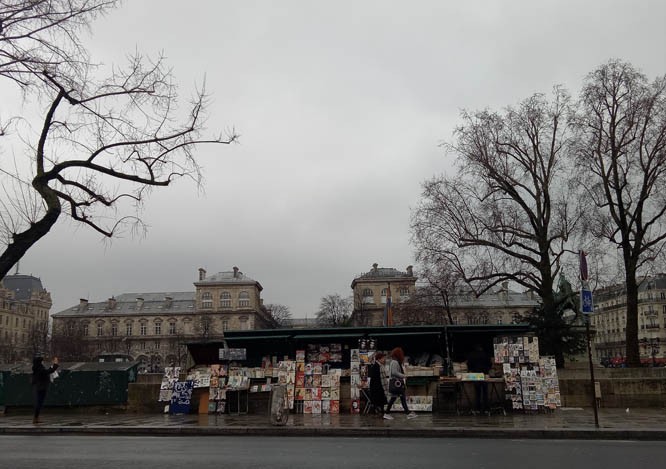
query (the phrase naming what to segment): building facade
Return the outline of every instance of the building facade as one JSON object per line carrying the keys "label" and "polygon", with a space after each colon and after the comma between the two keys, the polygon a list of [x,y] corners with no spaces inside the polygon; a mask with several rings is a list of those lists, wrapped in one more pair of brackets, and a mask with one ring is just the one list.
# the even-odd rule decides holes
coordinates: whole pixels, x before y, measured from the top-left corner
{"label": "building facade", "polygon": [[414,275],[412,266],[407,266],[405,273],[394,268],[380,268],[376,262],[370,271],[362,274],[353,279],[351,286],[353,294],[353,307],[351,322],[353,326],[380,326],[385,325],[386,306],[390,297],[390,304],[395,305],[407,300],[415,291],[417,279]]}
{"label": "building facade", "polygon": [[15,274],[5,276],[0,285],[0,362],[8,363],[29,360],[35,355],[46,351],[48,332],[49,313],[52,305],[51,294],[43,287],[40,279],[30,275]]}
{"label": "building facade", "polygon": [[194,282],[195,290],[188,292],[125,293],[102,302],[92,303],[85,299],[80,300],[79,304],[53,315],[53,346],[62,358],[73,357],[91,360],[104,355],[123,356],[140,362],[140,371],[161,372],[164,366],[172,364],[183,365],[185,360],[185,343],[194,340],[220,340],[226,330],[243,330],[275,328],[276,324],[264,306],[261,297],[262,287],[259,282],[248,277],[234,267],[232,271],[217,273],[208,277],[204,269],[199,269],[198,281]]}
{"label": "building facade", "polygon": [[[622,362],[626,352],[626,289],[624,284],[617,284],[594,291],[595,308],[590,320],[596,332],[594,342],[596,357],[601,363]],[[662,273],[643,279],[639,284],[638,307],[638,320],[641,361],[648,364],[653,360],[658,363],[664,363],[666,358],[666,274]]]}

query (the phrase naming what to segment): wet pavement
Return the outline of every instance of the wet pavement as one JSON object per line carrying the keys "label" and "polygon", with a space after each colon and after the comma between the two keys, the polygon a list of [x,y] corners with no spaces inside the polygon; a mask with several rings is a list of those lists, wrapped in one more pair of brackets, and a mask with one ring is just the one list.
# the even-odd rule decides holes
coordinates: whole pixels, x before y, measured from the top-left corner
{"label": "wet pavement", "polygon": [[29,414],[25,411],[16,413],[11,410],[0,416],[0,434],[94,434],[127,435],[263,435],[298,436],[367,436],[438,437],[592,439],[666,440],[666,409],[599,409],[599,428],[595,426],[592,409],[563,408],[549,413],[517,413],[489,415],[452,415],[436,413],[420,413],[417,419],[408,420],[404,414],[394,413],[395,420],[386,420],[374,415],[343,414],[333,415],[290,415],[286,426],[272,426],[267,415],[178,415],[114,413],[84,413],[79,410],[45,409],[39,425],[33,425]]}

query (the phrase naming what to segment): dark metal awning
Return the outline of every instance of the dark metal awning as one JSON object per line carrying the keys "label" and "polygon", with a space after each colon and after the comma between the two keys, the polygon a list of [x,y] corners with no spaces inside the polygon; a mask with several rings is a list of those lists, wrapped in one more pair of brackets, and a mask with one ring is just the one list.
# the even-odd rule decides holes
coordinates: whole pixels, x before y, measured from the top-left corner
{"label": "dark metal awning", "polygon": [[265,335],[247,336],[225,337],[224,341],[225,340],[230,342],[237,341],[246,341],[251,340],[249,341],[260,340],[285,340],[290,338],[290,335],[282,334],[284,335]]}
{"label": "dark metal awning", "polygon": [[373,333],[369,334],[369,337],[381,337],[402,336],[416,336],[435,335],[439,336],[442,333],[439,331],[411,331],[407,332],[381,332]]}
{"label": "dark metal awning", "polygon": [[309,334],[297,335],[293,336],[294,339],[301,340],[331,339],[354,338],[360,338],[365,335],[361,332],[355,333],[342,333],[320,334]]}

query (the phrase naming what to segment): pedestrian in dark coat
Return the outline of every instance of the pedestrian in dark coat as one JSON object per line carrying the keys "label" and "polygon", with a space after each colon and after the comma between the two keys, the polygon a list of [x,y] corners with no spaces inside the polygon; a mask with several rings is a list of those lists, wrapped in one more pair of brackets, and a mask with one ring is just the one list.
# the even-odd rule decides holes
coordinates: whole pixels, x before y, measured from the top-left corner
{"label": "pedestrian in dark coat", "polygon": [[385,354],[382,352],[378,352],[374,356],[375,360],[373,364],[369,366],[368,375],[370,379],[370,398],[373,408],[383,416],[384,414],[384,407],[388,401],[386,395],[387,379],[385,369]]}
{"label": "pedestrian in dark coat", "polygon": [[33,359],[32,373],[32,377],[31,381],[33,389],[34,401],[34,409],[33,424],[39,423],[39,415],[42,408],[51,379],[51,374],[57,370],[59,361],[57,357],[54,357],[52,366],[47,369],[43,364],[43,358],[38,356]]}

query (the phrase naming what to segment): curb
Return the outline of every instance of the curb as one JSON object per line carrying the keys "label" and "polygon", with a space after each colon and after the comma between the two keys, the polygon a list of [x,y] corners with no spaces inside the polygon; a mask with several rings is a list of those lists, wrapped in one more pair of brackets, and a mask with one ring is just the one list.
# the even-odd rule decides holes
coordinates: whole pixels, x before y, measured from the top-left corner
{"label": "curb", "polygon": [[177,426],[154,427],[144,426],[46,426],[42,427],[24,426],[0,427],[0,435],[96,435],[119,436],[270,436],[293,437],[350,437],[354,438],[367,437],[432,438],[521,439],[542,439],[565,440],[569,439],[588,440],[624,440],[647,441],[666,441],[666,430],[657,429],[651,430],[589,429],[515,429],[461,428],[452,427],[440,428],[363,428],[270,426],[234,427],[199,427]]}

